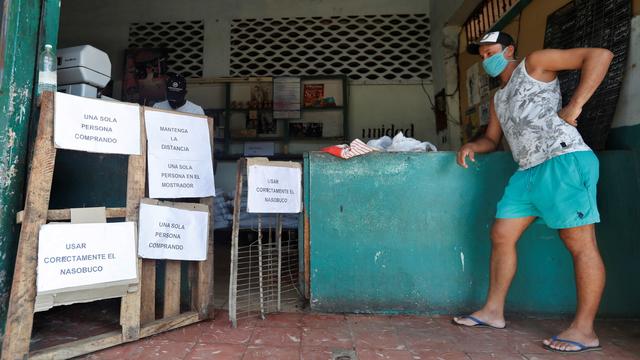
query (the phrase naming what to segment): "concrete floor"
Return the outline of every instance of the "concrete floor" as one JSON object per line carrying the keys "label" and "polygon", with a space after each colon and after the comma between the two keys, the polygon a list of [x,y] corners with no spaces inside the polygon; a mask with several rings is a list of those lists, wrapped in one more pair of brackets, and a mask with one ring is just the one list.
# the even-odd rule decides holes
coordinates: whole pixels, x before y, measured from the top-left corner
{"label": "concrete floor", "polygon": [[[338,359],[382,360],[389,359],[502,359],[506,360],[515,359],[640,359],[640,320],[601,320],[597,322],[597,329],[604,351],[581,354],[558,354],[543,350],[541,340],[559,332],[568,324],[569,320],[522,318],[509,319],[506,330],[464,328],[451,325],[449,317],[346,315],[307,313],[283,313],[268,316],[267,320],[253,319],[241,321],[237,329],[231,328],[225,311],[219,311],[215,320],[203,322],[134,342],[87,355],[83,359],[232,359],[254,360],[274,359],[278,360],[297,359],[327,360]],[[352,357],[338,357],[351,354]]]}

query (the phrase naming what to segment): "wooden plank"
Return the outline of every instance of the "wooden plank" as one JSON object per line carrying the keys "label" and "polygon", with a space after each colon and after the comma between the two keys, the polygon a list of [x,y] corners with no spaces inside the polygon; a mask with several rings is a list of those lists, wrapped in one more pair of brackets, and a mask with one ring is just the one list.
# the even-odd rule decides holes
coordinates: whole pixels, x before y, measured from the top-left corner
{"label": "wooden plank", "polygon": [[229,296],[229,318],[234,328],[237,327],[237,287],[238,265],[238,248],[240,223],[241,201],[243,186],[243,172],[246,167],[246,158],[240,158],[237,163],[236,184],[233,213],[232,232],[231,257],[230,273]]}
{"label": "wooden plank", "polygon": [[37,360],[46,359],[67,359],[79,356],[115,346],[123,343],[121,331],[115,331],[96,336],[55,346],[33,352],[29,354],[29,359]]}
{"label": "wooden plank", "polygon": [[310,227],[309,216],[306,208],[303,213],[304,219],[304,265],[305,287],[305,298],[310,300]]}
{"label": "wooden plank", "polygon": [[200,321],[198,312],[191,311],[173,317],[161,319],[152,322],[143,326],[140,332],[141,337],[145,337],[153,335],[174,329],[192,324]]}
{"label": "wooden plank", "polygon": [[[213,313],[213,295],[214,247],[214,221],[215,216],[214,197],[201,198],[200,203],[208,206],[209,213],[208,230],[207,256],[205,261],[197,262],[195,266],[195,273],[194,282],[192,282],[192,299],[193,309],[200,314],[200,319],[205,319],[213,317],[209,315]],[[211,155],[213,160],[215,146],[214,141],[213,119],[208,117],[208,124],[211,142]]]}
{"label": "wooden plank", "polygon": [[163,318],[167,318],[175,316],[180,313],[180,295],[181,273],[181,261],[175,260],[166,260],[166,262],[164,292],[164,299]]}
{"label": "wooden plank", "polygon": [[46,223],[56,152],[53,140],[54,94],[50,92],[44,92],[41,96],[41,104],[40,115],[35,143],[31,169],[28,178],[25,204],[24,223],[21,228],[8,310],[5,333],[2,350],[2,359],[26,358],[28,354],[33,322],[33,316],[36,292],[36,277],[38,238],[40,226]]}
{"label": "wooden plank", "polygon": [[[141,155],[130,155],[128,162],[127,191],[126,212],[126,220],[138,222],[140,201],[145,196],[146,162],[146,135],[144,117],[144,108],[140,107],[140,113]],[[147,279],[142,277],[142,260],[138,257],[137,264],[137,272],[139,275],[139,287],[133,292],[131,292],[122,298],[120,317],[120,323],[122,327],[122,337],[124,341],[128,341],[135,340],[139,338],[141,315],[141,287],[148,283]]]}
{"label": "wooden plank", "polygon": [[142,259],[142,268],[141,270],[143,282],[140,286],[141,296],[141,311],[140,318],[141,324],[145,324],[154,321],[156,316],[155,289],[156,291],[156,261],[151,259]]}
{"label": "wooden plank", "polygon": [[[55,209],[53,210],[48,210],[47,215],[47,221],[66,221],[71,219],[71,213],[70,209]],[[106,208],[106,216],[109,220],[109,218],[126,218],[126,208],[116,207],[118,208]],[[19,211],[16,216],[16,224],[22,224],[24,217],[24,211]]]}

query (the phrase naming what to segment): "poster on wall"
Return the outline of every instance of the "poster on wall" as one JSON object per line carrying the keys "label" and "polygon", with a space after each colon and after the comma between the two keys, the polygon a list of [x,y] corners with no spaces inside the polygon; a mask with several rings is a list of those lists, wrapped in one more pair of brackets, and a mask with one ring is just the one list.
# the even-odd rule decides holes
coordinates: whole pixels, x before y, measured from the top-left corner
{"label": "poster on wall", "polygon": [[134,222],[121,222],[115,223],[59,224],[48,224],[41,227],[39,234],[37,277],[37,294],[52,293],[73,288],[98,286],[102,284],[122,282],[127,283],[137,283],[136,231]]}
{"label": "poster on wall", "polygon": [[202,116],[150,109],[145,108],[145,122],[148,140],[148,156],[149,196],[153,198],[179,198],[215,196],[215,190],[211,148],[207,118]]}
{"label": "poster on wall", "polygon": [[56,92],[55,96],[54,119],[54,143],[56,148],[99,153],[134,155],[139,155],[141,151],[140,128],[140,114],[138,105],[94,99]]}
{"label": "poster on wall", "polygon": [[122,89],[122,99],[126,102],[132,102],[151,107],[154,103],[165,100],[166,82],[168,67],[168,49],[148,48],[135,48],[125,50],[125,65]]}
{"label": "poster on wall", "polygon": [[277,119],[300,119],[301,97],[301,93],[300,89],[301,81],[299,77],[277,77],[273,79],[273,116]]}
{"label": "poster on wall", "polygon": [[144,200],[140,205],[139,232],[139,245],[138,252],[140,257],[151,259],[162,259],[196,261],[206,261],[208,234],[208,225],[209,215],[207,205],[194,203],[177,203],[170,205],[154,204],[149,200]]}
{"label": "poster on wall", "polygon": [[299,163],[287,162],[270,162],[266,160],[256,159],[255,161],[247,160],[248,191],[247,212],[252,213],[299,213],[301,210],[301,166]]}
{"label": "poster on wall", "polygon": [[479,73],[479,63],[475,63],[467,69],[466,74],[466,82],[468,105],[470,106],[474,106],[479,103],[480,99]]}

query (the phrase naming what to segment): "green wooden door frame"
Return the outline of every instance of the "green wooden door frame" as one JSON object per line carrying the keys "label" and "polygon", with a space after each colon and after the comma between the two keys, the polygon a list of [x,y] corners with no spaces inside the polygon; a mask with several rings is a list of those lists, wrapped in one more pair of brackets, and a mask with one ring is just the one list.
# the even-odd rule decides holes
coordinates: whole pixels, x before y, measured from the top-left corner
{"label": "green wooden door frame", "polygon": [[35,113],[33,103],[34,85],[37,81],[36,74],[38,51],[46,41],[56,47],[59,21],[59,0],[3,0],[2,39],[0,52],[3,56],[0,80],[0,132],[0,332],[4,332],[9,295],[12,279],[19,229],[15,221],[17,212],[22,209],[24,198],[24,183],[27,171],[27,147],[29,135],[30,121]]}

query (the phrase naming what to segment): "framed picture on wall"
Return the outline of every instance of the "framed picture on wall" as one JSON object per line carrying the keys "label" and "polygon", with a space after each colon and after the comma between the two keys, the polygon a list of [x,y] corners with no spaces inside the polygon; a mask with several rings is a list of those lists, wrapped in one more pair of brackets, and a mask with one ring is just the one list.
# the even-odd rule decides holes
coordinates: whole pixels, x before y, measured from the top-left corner
{"label": "framed picture on wall", "polygon": [[165,89],[166,85],[168,49],[144,48],[135,48],[125,50],[125,65],[122,90],[122,100],[128,102],[132,102],[147,106],[151,106],[156,102],[165,100]]}

